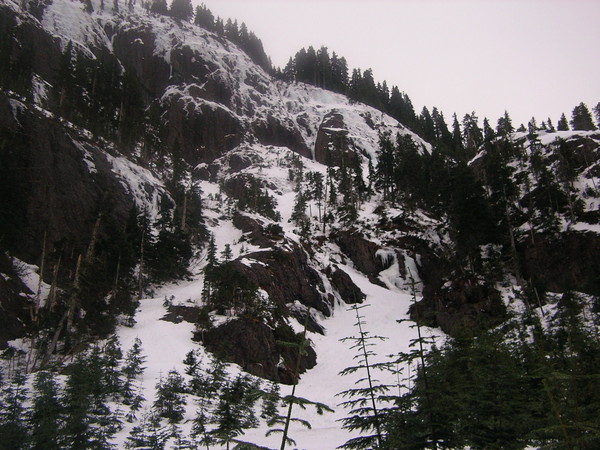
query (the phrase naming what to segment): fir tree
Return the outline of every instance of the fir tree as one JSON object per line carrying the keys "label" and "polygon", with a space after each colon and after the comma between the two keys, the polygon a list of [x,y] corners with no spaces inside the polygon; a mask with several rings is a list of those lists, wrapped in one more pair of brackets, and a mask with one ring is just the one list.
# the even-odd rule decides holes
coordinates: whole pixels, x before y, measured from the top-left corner
{"label": "fir tree", "polygon": [[151,0],[151,2],[150,11],[156,14],[163,15],[168,15],[168,11],[169,12],[166,0]]}
{"label": "fir tree", "polygon": [[0,399],[0,404],[3,403],[3,407],[0,411],[0,448],[11,449],[15,449],[26,448],[28,437],[28,430],[26,426],[26,411],[25,402],[27,399],[26,376],[19,372],[16,372],[12,379],[2,387]]}
{"label": "fir tree", "polygon": [[203,2],[200,6],[196,6],[194,20],[195,24],[209,30],[214,31],[215,27],[214,17],[212,13],[206,6]]}
{"label": "fir tree", "polygon": [[[349,408],[351,416],[341,419],[344,428],[350,431],[358,430],[368,434],[347,441],[342,447],[352,449],[375,448],[384,448],[385,433],[383,428],[384,414],[384,403],[390,399],[386,394],[390,387],[379,383],[375,376],[375,370],[389,370],[389,363],[373,363],[372,358],[376,356],[371,347],[375,345],[373,341],[387,339],[380,336],[372,335],[364,329],[364,316],[360,315],[359,310],[370,305],[353,305],[351,309],[355,312],[358,335],[342,339],[342,342],[351,342],[351,348],[358,351],[354,358],[358,363],[343,370],[340,375],[345,376],[359,372],[364,372],[356,383],[357,387],[349,389],[338,394],[338,395],[348,399],[340,404],[345,408]],[[363,381],[368,386],[362,386]]]}
{"label": "fir tree", "polygon": [[600,128],[600,103],[599,101],[593,109],[594,114],[598,128]]}
{"label": "fir tree", "polygon": [[572,118],[570,123],[573,130],[582,130],[586,131],[591,130],[595,130],[597,129],[593,122],[592,117],[589,110],[585,104],[582,102],[574,108],[572,114]]}
{"label": "fir tree", "polygon": [[190,21],[194,13],[192,4],[190,0],[173,0],[170,6],[169,12],[171,16],[177,19],[184,21]]}
{"label": "fir tree", "polygon": [[569,125],[566,118],[564,113],[563,113],[560,118],[557,124],[557,131],[568,131],[569,129]]}
{"label": "fir tree", "polygon": [[103,386],[107,394],[111,396],[115,399],[121,396],[123,385],[123,381],[121,377],[121,372],[120,367],[123,354],[120,347],[118,337],[112,336],[107,342],[103,349],[103,359],[102,363],[104,368],[103,372]]}
{"label": "fir tree", "polygon": [[33,387],[33,403],[27,420],[30,430],[30,445],[32,449],[41,450],[57,450],[61,448],[60,433],[63,409],[59,397],[60,394],[59,387],[54,374],[48,371],[41,371],[36,374]]}
{"label": "fir tree", "polygon": [[156,386],[156,395],[153,407],[159,416],[167,419],[171,423],[178,423],[183,419],[185,410],[184,407],[186,400],[184,395],[186,392],[185,382],[182,376],[175,370],[170,370],[166,379],[160,379]]}
{"label": "fir tree", "polygon": [[505,111],[504,116],[500,117],[497,122],[497,126],[496,131],[498,135],[507,138],[514,130],[510,117],[507,111]]}

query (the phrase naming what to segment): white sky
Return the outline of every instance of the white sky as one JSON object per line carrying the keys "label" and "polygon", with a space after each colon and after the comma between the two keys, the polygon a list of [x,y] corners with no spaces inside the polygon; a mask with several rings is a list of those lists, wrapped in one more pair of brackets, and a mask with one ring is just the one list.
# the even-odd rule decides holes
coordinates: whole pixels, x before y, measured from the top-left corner
{"label": "white sky", "polygon": [[193,0],[195,4],[204,2],[215,15],[244,22],[261,40],[274,65],[283,67],[300,48],[326,46],[348,60],[349,68],[373,69],[376,82],[386,80],[389,86],[396,85],[410,97],[418,114],[425,104],[430,110],[434,105],[442,110],[449,126],[454,112],[460,117],[474,110],[479,118],[488,117],[493,127],[506,108],[516,126],[535,116],[539,124],[549,116],[555,125],[563,111],[569,120],[573,107],[583,100],[590,109],[600,101],[600,0],[281,0]]}

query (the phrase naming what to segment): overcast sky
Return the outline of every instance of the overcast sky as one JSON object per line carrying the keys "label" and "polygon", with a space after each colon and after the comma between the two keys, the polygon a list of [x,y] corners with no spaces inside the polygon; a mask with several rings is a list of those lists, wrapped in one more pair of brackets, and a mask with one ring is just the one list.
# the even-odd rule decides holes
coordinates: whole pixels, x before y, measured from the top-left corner
{"label": "overcast sky", "polygon": [[316,50],[323,45],[347,59],[350,68],[373,69],[376,82],[386,80],[389,86],[396,85],[410,96],[417,113],[425,106],[442,110],[449,125],[454,111],[461,117],[474,110],[479,118],[488,117],[493,127],[506,108],[517,126],[535,116],[539,124],[549,116],[555,125],[563,111],[569,120],[573,107],[583,100],[590,109],[600,101],[600,0],[286,0],[194,0],[195,4],[204,2],[214,14],[225,19],[230,17],[246,24],[261,40],[274,65],[282,67],[302,47],[314,46]]}

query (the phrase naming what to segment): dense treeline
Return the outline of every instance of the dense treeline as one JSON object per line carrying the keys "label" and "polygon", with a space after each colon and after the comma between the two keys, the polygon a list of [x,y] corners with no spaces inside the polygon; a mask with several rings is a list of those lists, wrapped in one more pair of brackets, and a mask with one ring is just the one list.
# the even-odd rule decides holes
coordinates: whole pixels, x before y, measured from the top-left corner
{"label": "dense treeline", "polygon": [[[356,68],[350,71],[345,57],[337,55],[335,51],[330,55],[327,47],[323,46],[317,50],[309,45],[308,49],[302,48],[288,62],[283,69],[278,68],[273,71],[275,76],[289,82],[302,82],[347,95],[350,99],[367,104],[388,114],[429,142],[434,143],[442,142],[449,148],[463,145],[462,141],[467,140],[467,147],[477,147],[481,142],[483,135],[470,134],[469,130],[480,133],[477,116],[473,113],[464,115],[463,124],[467,137],[459,137],[455,132],[450,133],[442,113],[434,106],[431,112],[425,107],[417,114],[409,97],[396,86],[389,87],[386,81],[376,83],[372,69],[363,70]],[[597,130],[586,104],[582,103],[573,110],[570,126],[574,130]],[[533,118],[529,125],[541,130],[555,131],[550,118],[538,127]],[[569,124],[563,113],[556,128],[560,131],[569,129]],[[594,109],[596,120],[600,125],[600,103]],[[525,127],[521,126],[520,130],[525,131]],[[454,122],[458,123],[455,115]]]}
{"label": "dense treeline", "polygon": [[[373,351],[360,358],[357,366],[346,369],[343,375],[357,372],[364,377],[357,387],[343,394],[350,399],[344,405],[354,409],[344,421],[345,428],[361,431],[361,436],[348,441],[343,448],[397,448],[410,449],[433,448],[506,448],[519,449],[528,447],[593,449],[600,445],[600,424],[597,413],[600,403],[600,396],[596,387],[600,379],[598,321],[598,300],[570,292],[554,297],[546,311],[528,307],[498,328],[473,333],[473,329],[464,329],[438,347],[419,332],[419,337],[412,342],[410,352],[400,354],[397,360],[379,361]],[[378,337],[370,335],[364,322],[357,313],[360,333],[351,339],[358,351]],[[399,384],[367,384],[381,370],[395,372]],[[522,293],[516,291],[516,297],[523,301]]]}

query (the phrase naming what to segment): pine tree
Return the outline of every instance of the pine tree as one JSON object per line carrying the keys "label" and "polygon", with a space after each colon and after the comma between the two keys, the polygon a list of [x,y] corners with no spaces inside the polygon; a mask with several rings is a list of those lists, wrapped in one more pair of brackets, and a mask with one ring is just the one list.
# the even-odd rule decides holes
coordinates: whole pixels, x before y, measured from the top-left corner
{"label": "pine tree", "polygon": [[195,12],[194,23],[199,26],[211,31],[215,30],[215,21],[212,12],[208,9],[204,3],[196,7]]}
{"label": "pine tree", "polygon": [[190,21],[194,13],[192,4],[190,0],[173,0],[170,6],[169,12],[171,16],[177,19],[184,21]]}
{"label": "pine tree", "polygon": [[233,256],[233,253],[230,244],[225,244],[223,251],[221,252],[221,256],[223,263],[226,263],[232,260]]}
{"label": "pine tree", "polygon": [[[344,376],[357,373],[361,373],[359,380],[354,384],[358,386],[336,394],[348,399],[339,405],[349,409],[350,416],[342,419],[343,427],[350,431],[358,430],[366,435],[351,439],[344,444],[342,448],[354,449],[375,448],[384,448],[385,436],[383,424],[385,415],[386,403],[392,399],[386,395],[391,386],[378,383],[374,371],[389,370],[389,363],[373,363],[372,358],[376,356],[371,347],[375,345],[373,341],[388,339],[380,336],[372,335],[364,329],[364,316],[360,315],[359,310],[370,305],[353,305],[351,309],[356,313],[356,325],[359,334],[340,340],[344,342],[350,342],[352,349],[358,351],[354,358],[357,364],[343,370],[340,375]],[[366,387],[362,383],[367,383]]]}
{"label": "pine tree", "polygon": [[107,342],[103,349],[102,355],[103,373],[103,379],[102,381],[104,389],[108,395],[112,396],[113,399],[117,399],[121,396],[123,388],[123,380],[122,380],[120,367],[123,354],[121,350],[119,341],[117,336],[112,336]]}
{"label": "pine tree", "polygon": [[560,118],[557,124],[557,131],[568,131],[569,129],[569,125],[566,118],[564,113],[563,113]]}
{"label": "pine tree", "polygon": [[32,449],[41,450],[57,450],[61,448],[60,437],[60,433],[63,409],[59,397],[60,393],[58,384],[55,376],[52,372],[46,371],[41,371],[36,374],[33,387],[33,400],[31,410],[28,416],[27,422],[31,433],[30,440],[30,445]]}
{"label": "pine tree", "polygon": [[499,118],[497,122],[497,126],[496,131],[498,135],[507,138],[514,130],[510,117],[507,111],[505,111],[504,116]]}
{"label": "pine tree", "polygon": [[3,403],[3,407],[0,411],[0,448],[11,449],[15,449],[26,448],[28,437],[28,430],[26,426],[26,411],[25,402],[27,398],[26,378],[24,374],[16,372],[10,381],[3,386],[0,398],[0,404]]}
{"label": "pine tree", "polygon": [[598,103],[593,109],[594,114],[598,128],[600,128],[600,102],[598,102]]}
{"label": "pine tree", "polygon": [[156,395],[153,407],[159,416],[167,419],[171,423],[178,423],[183,419],[185,410],[184,406],[186,402],[185,395],[186,391],[185,382],[182,376],[175,370],[170,370],[166,379],[160,379],[156,386]]}
{"label": "pine tree", "polygon": [[247,429],[256,427],[258,423],[254,410],[254,406],[259,397],[258,385],[259,381],[253,381],[249,376],[240,374],[236,379],[226,384],[221,391],[217,405],[212,419],[217,426],[210,432],[219,444],[226,444],[228,450],[231,443]]}
{"label": "pine tree", "polygon": [[570,123],[573,130],[582,130],[586,131],[591,130],[595,130],[597,129],[593,122],[592,117],[588,108],[582,101],[581,103],[574,108],[572,114],[572,118]]}
{"label": "pine tree", "polygon": [[166,0],[151,0],[151,2],[150,11],[156,14],[163,15],[168,15],[169,11]]}

